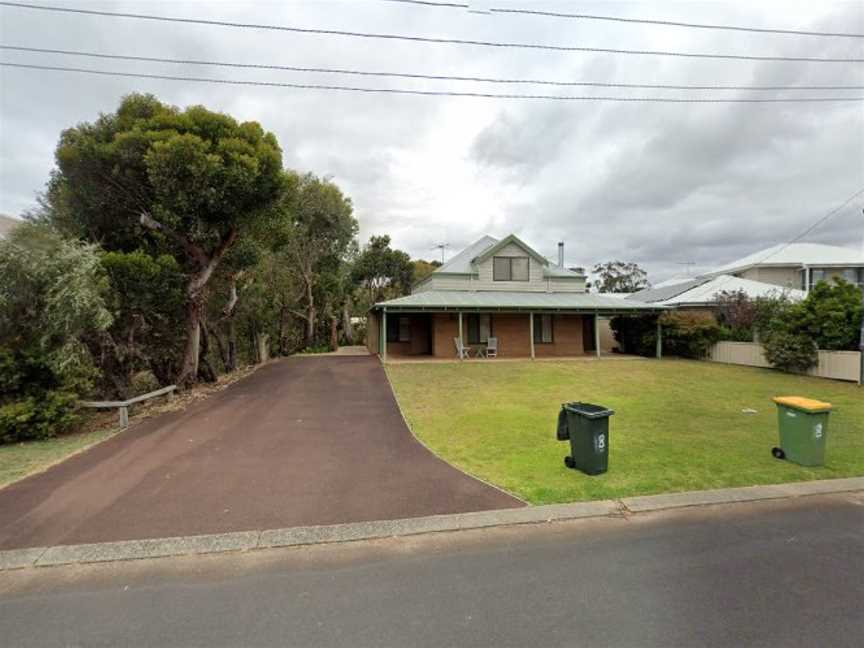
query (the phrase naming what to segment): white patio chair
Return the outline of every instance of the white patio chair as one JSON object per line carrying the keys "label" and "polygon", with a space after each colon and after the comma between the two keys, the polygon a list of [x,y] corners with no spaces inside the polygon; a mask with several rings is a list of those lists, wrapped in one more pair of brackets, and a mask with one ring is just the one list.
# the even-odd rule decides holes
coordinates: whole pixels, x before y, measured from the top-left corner
{"label": "white patio chair", "polygon": [[464,346],[459,337],[453,338],[456,349],[457,357],[460,359],[466,359],[470,358],[470,348]]}
{"label": "white patio chair", "polygon": [[485,354],[487,358],[493,358],[497,357],[498,343],[497,337],[489,337],[486,344]]}

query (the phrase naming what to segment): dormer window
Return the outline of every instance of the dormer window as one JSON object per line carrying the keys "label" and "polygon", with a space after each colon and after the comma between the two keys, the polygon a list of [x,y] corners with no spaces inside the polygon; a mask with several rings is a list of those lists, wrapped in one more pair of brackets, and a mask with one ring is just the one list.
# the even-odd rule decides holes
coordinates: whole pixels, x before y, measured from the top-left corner
{"label": "dormer window", "polygon": [[493,258],[493,281],[529,281],[529,259],[527,256],[523,257],[501,257],[497,256]]}

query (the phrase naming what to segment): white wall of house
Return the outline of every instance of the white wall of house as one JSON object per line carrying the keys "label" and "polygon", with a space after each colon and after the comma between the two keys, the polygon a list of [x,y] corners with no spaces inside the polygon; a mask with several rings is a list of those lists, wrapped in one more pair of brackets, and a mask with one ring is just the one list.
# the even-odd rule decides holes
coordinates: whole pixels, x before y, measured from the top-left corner
{"label": "white wall of house", "polygon": [[[544,292],[548,290],[544,274],[544,266],[519,246],[511,243],[477,265],[478,274],[477,283],[473,288],[479,290],[488,290]],[[493,276],[494,257],[527,257],[529,261],[529,281],[494,281]]]}
{"label": "white wall of house", "polygon": [[784,288],[789,288],[802,289],[802,278],[800,268],[788,266],[786,267],[754,267],[744,271],[735,274],[735,276],[778,286]]}

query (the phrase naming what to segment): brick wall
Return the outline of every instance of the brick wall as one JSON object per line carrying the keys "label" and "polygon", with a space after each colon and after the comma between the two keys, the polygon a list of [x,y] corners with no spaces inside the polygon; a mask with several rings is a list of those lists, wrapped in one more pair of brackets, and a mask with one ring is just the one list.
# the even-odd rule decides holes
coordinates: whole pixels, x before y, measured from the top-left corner
{"label": "brick wall", "polygon": [[[525,313],[493,313],[492,318],[492,333],[498,339],[499,357],[530,357],[530,328],[529,315]],[[554,315],[553,334],[554,344],[535,344],[535,356],[539,357],[584,355],[582,324],[582,316],[574,315]],[[435,357],[448,358],[455,358],[455,346],[452,339],[458,336],[458,315],[454,313],[436,313],[433,320],[432,350]],[[463,321],[465,327],[463,333],[467,344],[467,324]]]}
{"label": "brick wall", "polygon": [[583,340],[583,317],[578,315],[553,315],[553,344],[535,344],[535,357],[561,356],[577,356],[585,354]]}

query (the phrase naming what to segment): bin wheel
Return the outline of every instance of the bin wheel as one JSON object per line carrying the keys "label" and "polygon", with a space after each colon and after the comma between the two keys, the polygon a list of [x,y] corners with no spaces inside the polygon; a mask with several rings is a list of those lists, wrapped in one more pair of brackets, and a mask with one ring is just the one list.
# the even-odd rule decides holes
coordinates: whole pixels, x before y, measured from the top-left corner
{"label": "bin wheel", "polygon": [[784,451],[781,448],[777,447],[773,447],[775,448],[772,448],[772,455],[777,459],[783,460],[786,456]]}
{"label": "bin wheel", "polygon": [[575,463],[572,457],[570,456],[565,456],[564,461],[564,463],[566,467],[571,469],[575,468]]}

